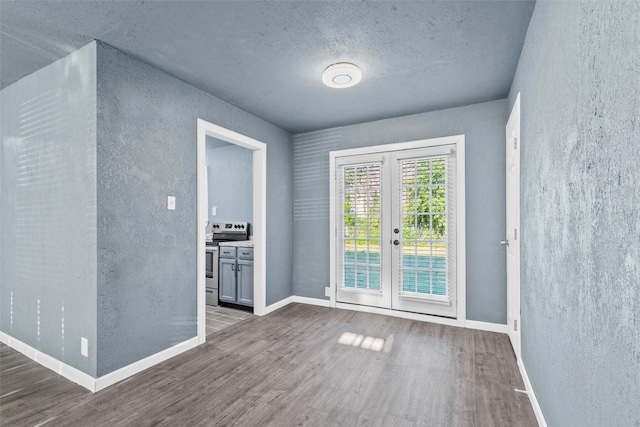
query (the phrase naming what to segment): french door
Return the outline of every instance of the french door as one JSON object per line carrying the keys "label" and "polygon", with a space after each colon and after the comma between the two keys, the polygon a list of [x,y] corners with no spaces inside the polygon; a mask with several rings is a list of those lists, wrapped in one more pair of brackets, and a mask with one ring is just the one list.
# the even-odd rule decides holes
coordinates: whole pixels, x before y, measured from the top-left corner
{"label": "french door", "polygon": [[338,302],[365,305],[397,310],[451,317],[456,317],[456,225],[455,144],[424,148],[340,157],[335,158],[336,180],[335,184],[336,262],[336,297]]}

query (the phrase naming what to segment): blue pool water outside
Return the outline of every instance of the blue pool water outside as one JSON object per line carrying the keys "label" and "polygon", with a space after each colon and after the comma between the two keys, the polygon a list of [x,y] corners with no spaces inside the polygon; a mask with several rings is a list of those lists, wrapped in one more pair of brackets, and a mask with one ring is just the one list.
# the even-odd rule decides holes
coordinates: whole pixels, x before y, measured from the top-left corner
{"label": "blue pool water outside", "polygon": [[[416,255],[412,254],[403,255],[402,292],[413,292],[417,294],[446,296],[446,257]],[[380,253],[346,251],[344,257],[344,287],[360,289],[380,290]],[[357,260],[358,265],[354,264]]]}

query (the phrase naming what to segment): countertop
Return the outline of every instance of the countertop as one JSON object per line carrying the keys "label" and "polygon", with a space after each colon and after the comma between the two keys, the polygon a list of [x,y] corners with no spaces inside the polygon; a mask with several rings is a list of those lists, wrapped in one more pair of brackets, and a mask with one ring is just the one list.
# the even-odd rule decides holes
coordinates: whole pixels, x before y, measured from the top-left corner
{"label": "countertop", "polygon": [[254,246],[254,241],[246,240],[248,241],[223,242],[219,243],[219,246],[234,247],[242,247],[253,248]]}

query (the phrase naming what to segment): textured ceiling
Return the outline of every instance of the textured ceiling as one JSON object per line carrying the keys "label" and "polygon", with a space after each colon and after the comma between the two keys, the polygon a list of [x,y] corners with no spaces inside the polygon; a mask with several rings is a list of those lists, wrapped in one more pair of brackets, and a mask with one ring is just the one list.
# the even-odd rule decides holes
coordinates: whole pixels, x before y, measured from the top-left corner
{"label": "textured ceiling", "polygon": [[[464,105],[503,98],[508,94],[534,4],[529,1],[306,2],[174,1],[46,1],[42,2],[1,0],[0,5],[0,84],[4,87],[64,56],[94,39],[106,42],[238,107],[294,133]],[[340,61],[356,62],[365,74],[362,83],[350,89],[338,90],[322,86],[321,73],[328,65]]]}

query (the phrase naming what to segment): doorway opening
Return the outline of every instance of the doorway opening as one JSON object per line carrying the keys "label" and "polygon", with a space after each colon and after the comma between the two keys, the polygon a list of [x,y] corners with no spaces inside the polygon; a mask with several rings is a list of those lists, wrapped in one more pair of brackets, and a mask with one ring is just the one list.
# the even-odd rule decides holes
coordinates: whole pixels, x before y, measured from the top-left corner
{"label": "doorway opening", "polygon": [[207,136],[206,145],[206,156],[208,192],[209,223],[207,227],[206,259],[206,328],[207,336],[220,331],[240,321],[250,317],[253,312],[254,275],[253,268],[253,237],[251,227],[254,223],[252,206],[253,194],[253,151],[246,148]]}
{"label": "doorway opening", "polygon": [[331,277],[330,296],[332,306],[377,312],[412,314],[426,320],[432,320],[452,324],[464,324],[466,308],[465,290],[464,139],[464,135],[330,152],[331,182]]}
{"label": "doorway opening", "polygon": [[197,331],[199,344],[206,341],[206,259],[205,261],[207,227],[210,222],[210,215],[208,199],[208,190],[206,156],[206,141],[207,137],[248,149],[252,151],[253,185],[252,196],[252,215],[253,221],[251,228],[253,243],[253,311],[255,315],[264,315],[266,304],[266,170],[266,144],[254,139],[198,118],[197,123],[197,272]]}

